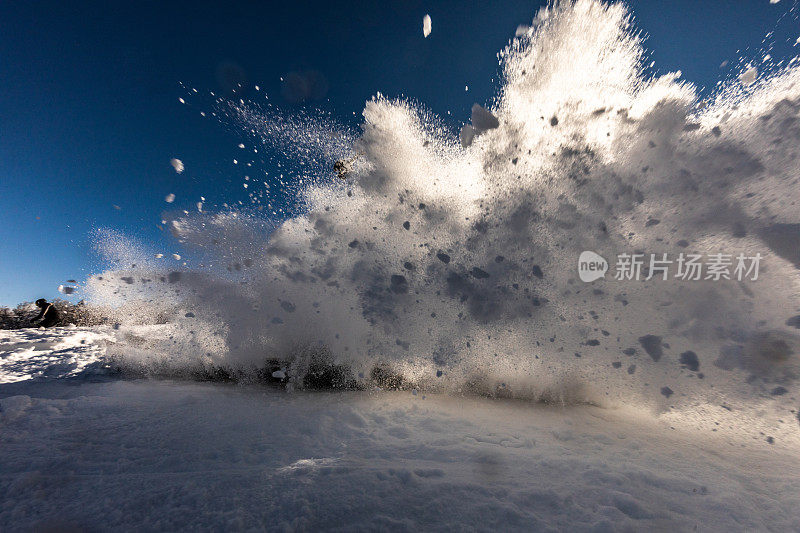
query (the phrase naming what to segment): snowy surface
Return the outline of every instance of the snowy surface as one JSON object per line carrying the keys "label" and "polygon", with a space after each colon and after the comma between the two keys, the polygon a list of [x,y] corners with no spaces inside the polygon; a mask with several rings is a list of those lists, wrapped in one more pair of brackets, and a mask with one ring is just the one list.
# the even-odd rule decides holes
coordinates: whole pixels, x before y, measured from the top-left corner
{"label": "snowy surface", "polygon": [[543,407],[531,403],[396,392],[289,393],[273,388],[149,380],[123,380],[98,372],[105,332],[102,328],[0,331],[0,355],[3,383],[0,387],[0,531],[82,528],[102,530],[461,530],[684,531],[799,530],[800,467],[795,449],[678,429],[644,411],[587,407]]}
{"label": "snowy surface", "polygon": [[52,378],[62,378],[80,375],[85,376],[95,370],[100,371],[100,363],[104,350],[101,341],[108,338],[104,328],[76,328],[73,326],[48,329],[42,328],[11,331],[0,330],[0,384],[30,380]]}

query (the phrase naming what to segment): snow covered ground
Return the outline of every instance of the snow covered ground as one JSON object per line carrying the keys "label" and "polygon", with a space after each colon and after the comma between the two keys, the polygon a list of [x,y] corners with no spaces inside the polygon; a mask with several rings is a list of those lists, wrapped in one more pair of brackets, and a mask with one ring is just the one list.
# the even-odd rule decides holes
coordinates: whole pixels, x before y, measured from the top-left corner
{"label": "snow covered ground", "polygon": [[279,389],[202,383],[122,379],[101,373],[103,328],[0,331],[0,531],[57,530],[333,530],[720,531],[800,531],[800,464],[796,448],[671,426],[663,419],[631,408],[553,407],[520,402],[394,392],[285,392]]}

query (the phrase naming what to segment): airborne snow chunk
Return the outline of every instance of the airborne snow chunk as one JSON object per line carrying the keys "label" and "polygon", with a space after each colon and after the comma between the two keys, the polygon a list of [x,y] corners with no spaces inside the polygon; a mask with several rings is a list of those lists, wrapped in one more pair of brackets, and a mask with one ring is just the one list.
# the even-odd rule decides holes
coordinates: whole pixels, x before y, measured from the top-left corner
{"label": "airborne snow chunk", "polygon": [[426,14],[423,18],[423,34],[426,39],[430,34],[432,29],[432,23],[431,18],[429,14]]}
{"label": "airborne snow chunk", "polygon": [[183,162],[179,159],[175,158],[170,159],[170,163],[176,172],[176,173],[181,174],[184,170],[184,166]]}
{"label": "airborne snow chunk", "polygon": [[490,129],[494,129],[499,127],[499,121],[496,116],[486,109],[476,103],[471,107],[471,120],[472,124],[465,124],[460,131],[460,139],[462,147],[466,148],[471,145],[475,137]]}
{"label": "airborne snow chunk", "polygon": [[165,202],[170,203],[172,203],[175,199],[175,194],[171,193],[165,196]]}
{"label": "airborne snow chunk", "polygon": [[747,86],[752,85],[756,80],[758,75],[758,71],[756,67],[751,66],[746,70],[739,76],[739,80],[742,85]]}
{"label": "airborne snow chunk", "polygon": [[463,148],[469,147],[472,143],[474,139],[476,133],[474,128],[469,124],[465,124],[462,128],[460,132],[460,141]]}
{"label": "airborne snow chunk", "polygon": [[471,119],[473,128],[478,132],[481,132],[499,127],[499,121],[496,116],[486,109],[475,102],[471,109]]}

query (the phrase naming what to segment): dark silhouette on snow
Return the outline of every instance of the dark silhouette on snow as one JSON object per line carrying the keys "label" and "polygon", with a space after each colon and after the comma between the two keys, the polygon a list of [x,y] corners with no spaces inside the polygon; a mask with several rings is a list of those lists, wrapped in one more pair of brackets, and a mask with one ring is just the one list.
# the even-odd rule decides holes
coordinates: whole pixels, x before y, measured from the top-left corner
{"label": "dark silhouette on snow", "polygon": [[47,328],[56,325],[59,321],[60,317],[58,312],[54,305],[48,302],[44,299],[38,299],[34,304],[41,309],[39,315],[32,320],[32,324],[40,320],[42,321],[37,325]]}

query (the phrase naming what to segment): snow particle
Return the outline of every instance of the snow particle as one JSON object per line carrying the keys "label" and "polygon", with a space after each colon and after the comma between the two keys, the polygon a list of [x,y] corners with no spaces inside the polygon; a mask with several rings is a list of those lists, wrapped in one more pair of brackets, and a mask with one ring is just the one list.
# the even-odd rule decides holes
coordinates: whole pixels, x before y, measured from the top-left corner
{"label": "snow particle", "polygon": [[662,339],[660,336],[650,335],[645,335],[638,339],[640,344],[655,362],[659,361],[663,354],[662,345]]}
{"label": "snow particle", "polygon": [[691,351],[685,351],[680,356],[680,363],[683,367],[687,368],[691,371],[696,372],[699,368],[699,360],[695,352]]}
{"label": "snow particle", "polygon": [[499,121],[497,117],[485,108],[476,103],[471,107],[471,120],[473,128],[477,131],[482,132],[486,130],[498,128],[499,126]]}
{"label": "snow particle", "polygon": [[465,124],[462,128],[460,132],[460,141],[463,148],[469,147],[472,143],[474,139],[475,135],[475,131],[473,127],[469,124]]}
{"label": "snow particle", "polygon": [[431,18],[429,14],[426,14],[423,18],[423,34],[426,39],[430,34],[432,29],[432,23]]}
{"label": "snow particle", "polygon": [[739,78],[740,83],[745,86],[749,86],[753,84],[756,80],[758,75],[758,71],[756,67],[751,66],[740,74]]}
{"label": "snow particle", "polygon": [[174,202],[175,198],[175,194],[171,193],[165,196],[165,202],[170,203]]}
{"label": "snow particle", "polygon": [[175,158],[170,159],[170,163],[176,172],[176,173],[181,174],[184,170],[184,166],[183,162],[179,159]]}

